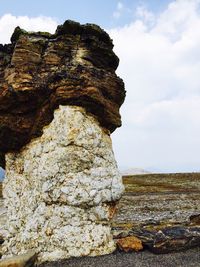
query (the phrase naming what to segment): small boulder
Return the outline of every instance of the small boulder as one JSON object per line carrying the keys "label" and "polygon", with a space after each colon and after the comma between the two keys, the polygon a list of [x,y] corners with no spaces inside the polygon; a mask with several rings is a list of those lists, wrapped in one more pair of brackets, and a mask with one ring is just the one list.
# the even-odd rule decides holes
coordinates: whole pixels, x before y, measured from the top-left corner
{"label": "small boulder", "polygon": [[138,238],[134,236],[127,236],[129,237],[125,237],[117,240],[117,244],[121,251],[122,250],[126,252],[133,251],[139,251],[143,249],[142,241]]}
{"label": "small boulder", "polygon": [[0,267],[29,267],[34,266],[35,260],[36,262],[37,254],[34,252],[36,251],[30,251],[26,253],[21,255],[16,256],[6,259],[1,260],[0,263]]}

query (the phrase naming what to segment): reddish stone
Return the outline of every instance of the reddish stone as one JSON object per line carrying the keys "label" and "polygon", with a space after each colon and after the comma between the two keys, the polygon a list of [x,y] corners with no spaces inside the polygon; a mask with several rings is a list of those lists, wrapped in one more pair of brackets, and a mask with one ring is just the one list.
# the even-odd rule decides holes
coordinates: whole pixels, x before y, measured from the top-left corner
{"label": "reddish stone", "polygon": [[128,236],[117,240],[117,244],[121,251],[122,250],[126,252],[133,251],[139,251],[143,249],[142,241],[138,238],[134,236]]}

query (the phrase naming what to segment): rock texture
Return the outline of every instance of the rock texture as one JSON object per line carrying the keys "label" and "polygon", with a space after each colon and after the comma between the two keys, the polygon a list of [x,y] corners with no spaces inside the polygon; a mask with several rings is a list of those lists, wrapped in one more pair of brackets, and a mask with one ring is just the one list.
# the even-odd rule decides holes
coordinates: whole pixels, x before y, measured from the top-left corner
{"label": "rock texture", "polygon": [[123,81],[115,73],[119,61],[113,50],[112,40],[100,27],[90,24],[82,25],[72,21],[67,21],[58,27],[55,34],[27,32],[17,27],[11,38],[11,44],[0,46],[0,165],[4,167],[6,161],[6,177],[4,181],[3,192],[8,218],[4,232],[5,240],[2,251],[4,256],[20,254],[32,249],[39,253],[38,258],[40,262],[61,259],[73,256],[100,255],[112,252],[115,248],[109,221],[115,213],[115,203],[120,197],[123,191],[122,180],[113,155],[110,133],[121,125],[119,109],[124,100],[125,94]]}
{"label": "rock texture", "polygon": [[117,207],[118,212],[114,216],[112,223],[113,236],[118,242],[122,239],[134,236],[139,238],[142,242],[143,246],[155,253],[165,253],[183,250],[197,246],[200,246],[200,173],[184,173],[172,174],[150,174],[127,176],[123,177],[123,181],[125,185],[125,192]]}
{"label": "rock texture", "polygon": [[60,105],[72,105],[81,106],[94,115],[103,127],[112,132],[121,125],[121,121],[119,113],[119,108],[123,102],[125,96],[124,85],[122,81],[115,73],[119,60],[112,50],[113,46],[112,42],[107,33],[97,26],[92,24],[81,25],[72,21],[67,21],[56,29],[55,34],[27,32],[17,27],[11,38],[12,43],[4,46],[0,45],[0,166],[5,166],[4,156],[6,152],[19,150],[22,146],[28,143],[32,138],[41,136],[43,127],[51,122],[53,118],[53,112]]}
{"label": "rock texture", "polygon": [[151,251],[157,254],[166,253],[184,250],[197,246],[200,246],[200,224],[192,225],[188,223],[184,224],[179,224],[175,225],[171,224],[157,225],[147,225],[139,228],[135,227],[128,232],[129,237],[136,236],[140,238],[145,247],[146,247]]}
{"label": "rock texture", "polygon": [[7,228],[9,235],[4,243],[3,254],[18,254],[34,248],[39,254],[39,262],[48,261],[76,256],[92,256],[110,253],[116,248],[114,243],[109,222],[113,214],[113,202],[119,199],[123,191],[121,176],[118,171],[112,150],[112,145],[110,137],[95,118],[87,113],[84,108],[73,106],[61,106],[54,112],[54,120],[43,129],[43,135],[33,140],[19,152],[6,154],[6,176],[3,193],[8,212]]}
{"label": "rock texture", "polygon": [[37,258],[37,256],[35,252],[34,251],[30,251],[25,254],[13,257],[8,259],[2,260],[0,262],[0,267],[33,267],[35,262]]}
{"label": "rock texture", "polygon": [[138,238],[133,236],[130,236],[126,237],[118,239],[117,244],[120,250],[127,252],[132,251],[139,251],[143,249],[142,241]]}

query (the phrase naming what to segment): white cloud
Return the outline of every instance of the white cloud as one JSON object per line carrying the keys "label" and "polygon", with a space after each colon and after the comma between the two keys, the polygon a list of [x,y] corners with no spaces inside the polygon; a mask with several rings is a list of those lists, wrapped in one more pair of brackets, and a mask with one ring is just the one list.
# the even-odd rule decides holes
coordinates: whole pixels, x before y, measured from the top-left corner
{"label": "white cloud", "polygon": [[138,6],[136,10],[136,16],[146,22],[153,23],[155,21],[155,17],[153,13],[148,10],[145,6],[141,5],[142,6]]}
{"label": "white cloud", "polygon": [[45,31],[53,33],[55,30],[58,24],[56,20],[49,17],[42,17],[44,16],[35,17],[31,18],[27,16],[19,16],[17,17],[10,14],[6,14],[1,17],[0,18],[0,43],[6,44],[5,43],[10,43],[10,36],[11,36],[13,32],[15,27],[19,26],[24,29],[28,31]]}
{"label": "white cloud", "polygon": [[122,15],[128,12],[130,12],[130,9],[125,6],[124,5],[122,2],[118,2],[115,10],[112,15],[113,15],[114,20],[115,19],[120,19],[118,18],[122,17]]}
{"label": "white cloud", "polygon": [[118,11],[119,10],[123,9],[123,4],[120,2],[118,2],[117,7]]}
{"label": "white cloud", "polygon": [[113,141],[117,159],[120,166],[133,167],[153,168],[165,171],[189,171],[193,170],[200,171],[200,158],[199,154],[200,146],[200,37],[200,1],[196,0],[178,0],[170,3],[166,10],[159,14],[154,14],[141,6],[137,10],[138,19],[134,21],[130,24],[118,29],[112,29],[110,33],[115,45],[115,51],[120,59],[120,64],[118,70],[118,74],[124,79],[127,91],[127,95],[125,103],[121,111],[122,115],[123,127],[113,134]]}

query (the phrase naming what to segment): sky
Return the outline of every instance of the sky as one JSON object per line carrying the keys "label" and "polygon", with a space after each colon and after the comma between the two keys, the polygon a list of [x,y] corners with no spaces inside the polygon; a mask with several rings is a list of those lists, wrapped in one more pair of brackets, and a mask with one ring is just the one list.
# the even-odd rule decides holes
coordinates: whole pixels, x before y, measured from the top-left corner
{"label": "sky", "polygon": [[14,28],[18,25],[27,30],[36,31],[45,31],[54,32],[58,24],[63,23],[67,18],[84,23],[96,23],[106,30],[114,41],[114,50],[120,59],[120,63],[116,73],[124,80],[127,93],[126,99],[121,109],[122,121],[122,127],[116,130],[112,135],[113,147],[118,165],[121,170],[132,168],[142,168],[154,172],[183,172],[200,171],[200,61],[200,0],[150,0],[146,1],[132,0],[103,0],[99,1],[91,0],[59,0],[55,1],[39,0],[30,1],[20,0],[0,0],[0,43],[8,43]]}

